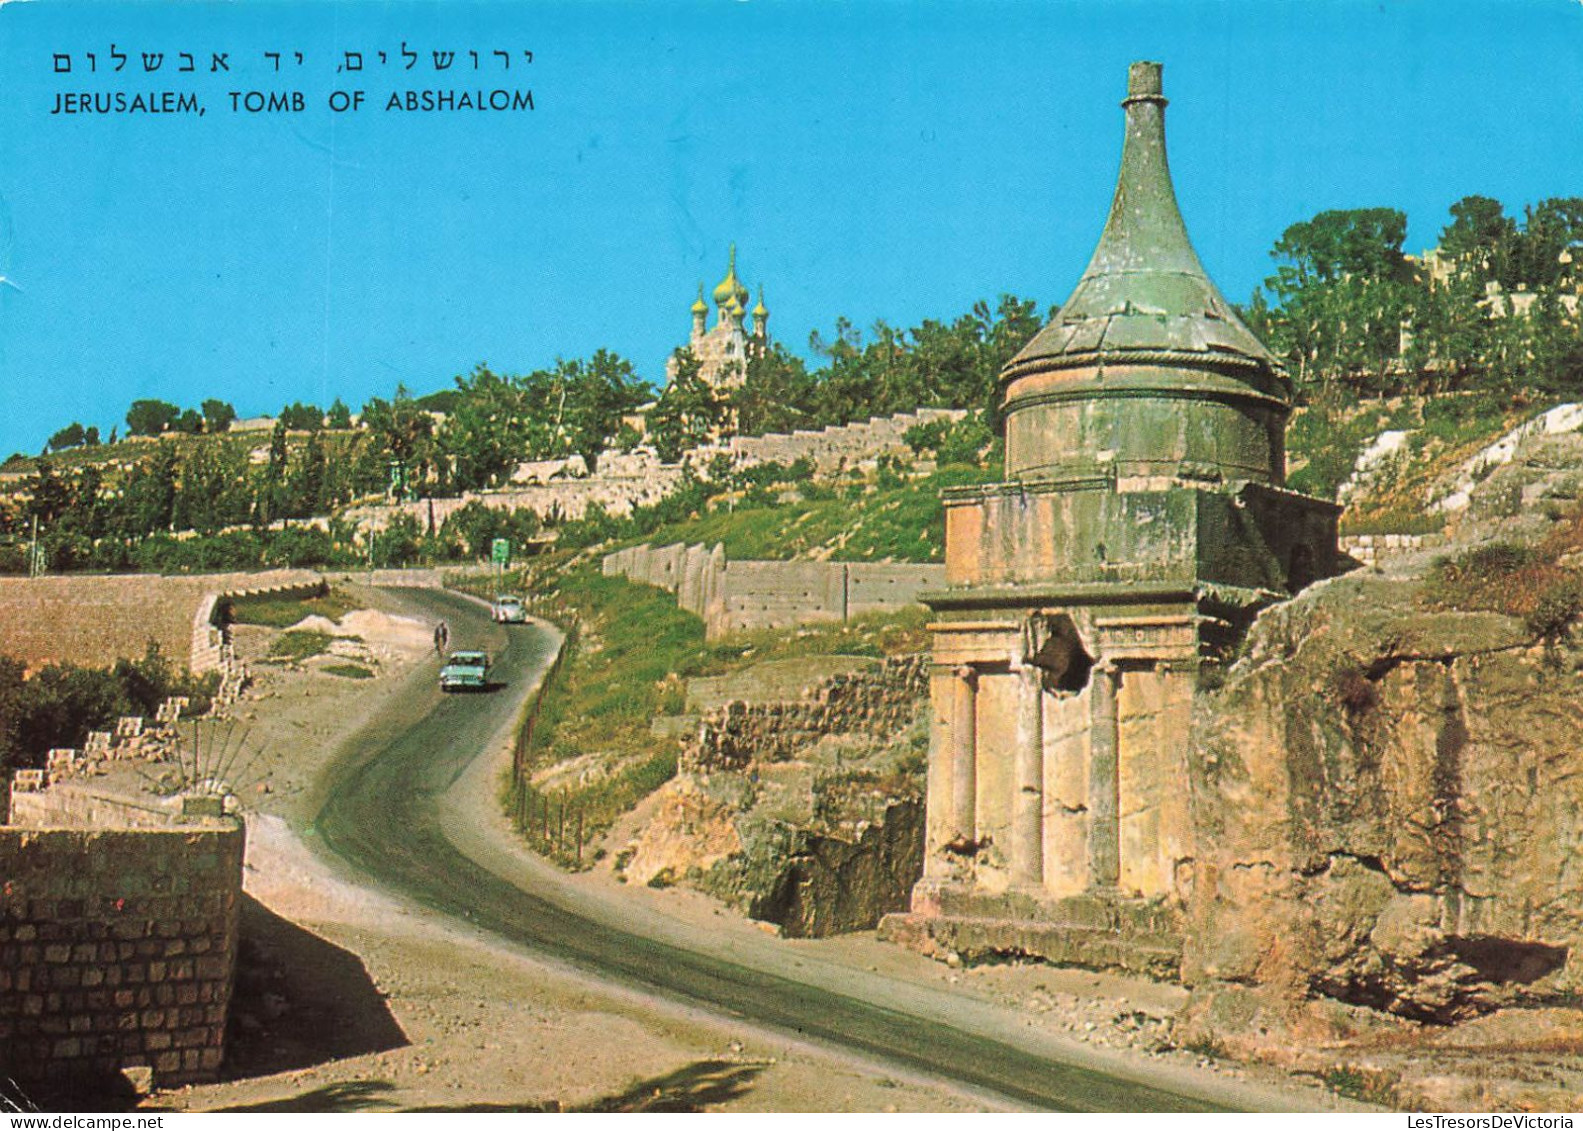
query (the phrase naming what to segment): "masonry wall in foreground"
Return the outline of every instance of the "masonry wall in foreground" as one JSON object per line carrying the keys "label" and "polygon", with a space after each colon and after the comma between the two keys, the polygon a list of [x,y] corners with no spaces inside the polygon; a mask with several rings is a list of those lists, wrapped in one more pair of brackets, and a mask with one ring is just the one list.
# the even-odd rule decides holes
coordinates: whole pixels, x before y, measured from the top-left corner
{"label": "masonry wall in foreground", "polygon": [[87,1090],[127,1068],[146,1066],[159,1087],[213,1080],[219,1072],[237,952],[244,834],[240,820],[221,817],[158,828],[0,827],[0,1067],[29,1093]]}

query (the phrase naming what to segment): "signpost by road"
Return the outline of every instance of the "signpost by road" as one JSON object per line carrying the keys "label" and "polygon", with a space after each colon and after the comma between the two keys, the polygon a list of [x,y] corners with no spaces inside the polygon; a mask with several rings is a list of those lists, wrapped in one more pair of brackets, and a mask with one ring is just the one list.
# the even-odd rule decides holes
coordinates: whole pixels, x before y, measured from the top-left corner
{"label": "signpost by road", "polygon": [[496,537],[492,542],[491,549],[491,562],[496,566],[498,575],[503,579],[504,573],[510,567],[512,546],[509,539]]}

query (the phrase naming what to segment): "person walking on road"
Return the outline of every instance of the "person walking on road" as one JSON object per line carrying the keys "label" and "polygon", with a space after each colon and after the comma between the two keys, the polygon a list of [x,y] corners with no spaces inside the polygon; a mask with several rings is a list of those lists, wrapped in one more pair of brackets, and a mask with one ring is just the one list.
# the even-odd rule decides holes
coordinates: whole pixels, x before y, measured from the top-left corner
{"label": "person walking on road", "polygon": [[434,639],[435,651],[441,655],[445,652],[449,639],[449,630],[446,622],[442,620],[437,623],[434,632]]}

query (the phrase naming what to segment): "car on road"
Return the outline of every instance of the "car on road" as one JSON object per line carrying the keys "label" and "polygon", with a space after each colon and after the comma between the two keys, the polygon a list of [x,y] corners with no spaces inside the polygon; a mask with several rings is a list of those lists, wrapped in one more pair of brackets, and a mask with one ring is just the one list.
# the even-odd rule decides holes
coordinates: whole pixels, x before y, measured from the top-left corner
{"label": "car on road", "polygon": [[439,687],[444,692],[463,690],[484,690],[488,688],[489,655],[481,651],[457,651],[450,654],[439,675]]}
{"label": "car on road", "polygon": [[506,624],[520,624],[526,622],[527,615],[524,603],[520,597],[509,595],[501,595],[496,597],[492,606],[492,617],[497,623]]}

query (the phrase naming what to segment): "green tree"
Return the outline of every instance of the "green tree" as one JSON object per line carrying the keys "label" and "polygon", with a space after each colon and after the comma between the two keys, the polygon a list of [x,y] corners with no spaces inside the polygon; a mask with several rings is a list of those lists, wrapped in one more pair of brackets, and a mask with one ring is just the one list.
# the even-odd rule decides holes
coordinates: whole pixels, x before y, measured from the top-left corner
{"label": "green tree", "polygon": [[36,462],[33,474],[25,481],[23,490],[27,500],[22,512],[24,519],[29,523],[36,519],[41,527],[50,527],[67,513],[73,502],[71,486],[59,476],[49,460],[41,459]]}
{"label": "green tree", "polygon": [[202,444],[191,447],[181,465],[176,499],[173,509],[173,525],[178,529],[192,529],[204,534],[213,534],[229,526],[241,524],[247,520],[252,500],[246,473],[245,455],[237,447],[217,444]]}
{"label": "green tree", "polygon": [[565,449],[582,455],[589,469],[593,470],[608,440],[616,435],[624,415],[646,400],[647,387],[638,379],[630,362],[607,350],[599,349],[586,361],[557,362],[555,378],[563,398],[558,431]]}
{"label": "green tree", "polygon": [[769,350],[753,354],[746,363],[744,383],[727,394],[740,434],[749,435],[788,431],[809,425],[812,417],[815,382],[802,361],[789,353],[777,342]]}
{"label": "green tree", "polygon": [[211,398],[202,402],[201,409],[204,422],[204,432],[212,434],[222,433],[228,430],[237,417],[234,407],[226,402]]}
{"label": "green tree", "polygon": [[123,483],[113,520],[114,533],[133,538],[140,538],[154,532],[170,530],[173,522],[178,479],[178,456],[174,448],[168,445],[162,445],[151,457],[138,463],[128,473]]}
{"label": "green tree", "polygon": [[1462,269],[1480,280],[1493,279],[1509,290],[1516,287],[1519,233],[1516,222],[1505,214],[1504,207],[1499,201],[1481,195],[1469,195],[1451,205],[1452,222],[1441,231],[1439,245],[1442,253],[1453,259]]}
{"label": "green tree", "polygon": [[283,407],[277,419],[283,421],[289,430],[304,431],[315,431],[322,427],[325,414],[317,405],[294,402]]}
{"label": "green tree", "polygon": [[1287,228],[1271,252],[1278,269],[1263,285],[1273,301],[1254,303],[1249,311],[1255,330],[1283,357],[1299,389],[1311,396],[1342,400],[1360,393],[1387,392],[1402,351],[1402,337],[1422,288],[1401,250],[1406,230],[1406,215],[1392,208],[1327,211]]}
{"label": "green tree", "polygon": [[459,395],[437,439],[450,458],[456,487],[467,491],[495,484],[528,454],[534,420],[528,392],[521,381],[495,374],[482,362],[468,376],[455,378]]}
{"label": "green tree", "polygon": [[349,409],[342,399],[338,396],[331,405],[326,415],[326,426],[331,429],[340,430],[349,430],[352,426],[351,414]]}
{"label": "green tree", "polygon": [[657,453],[664,462],[676,462],[685,451],[701,445],[717,434],[726,418],[727,404],[701,374],[701,363],[689,348],[680,348],[675,353],[676,364],[673,376],[649,417],[649,432]]}
{"label": "green tree", "polygon": [[310,517],[327,513],[330,501],[330,471],[328,454],[322,433],[315,431],[310,437],[289,483],[287,511],[292,517]]}
{"label": "green tree", "polygon": [[66,427],[52,434],[48,441],[47,450],[53,452],[81,446],[85,443],[86,432],[81,424],[75,421]]}
{"label": "green tree", "polygon": [[256,486],[254,510],[255,525],[262,530],[286,513],[287,505],[287,481],[289,458],[287,423],[283,414],[276,418],[271,434],[271,439],[266,464]]}
{"label": "green tree", "polygon": [[1583,252],[1583,197],[1549,198],[1526,207],[1516,270],[1519,285],[1525,290],[1540,291],[1554,287],[1566,280],[1577,277],[1576,257]]}
{"label": "green tree", "polygon": [[170,429],[180,415],[179,407],[164,401],[153,399],[141,399],[133,402],[125,416],[129,435],[157,436]]}

